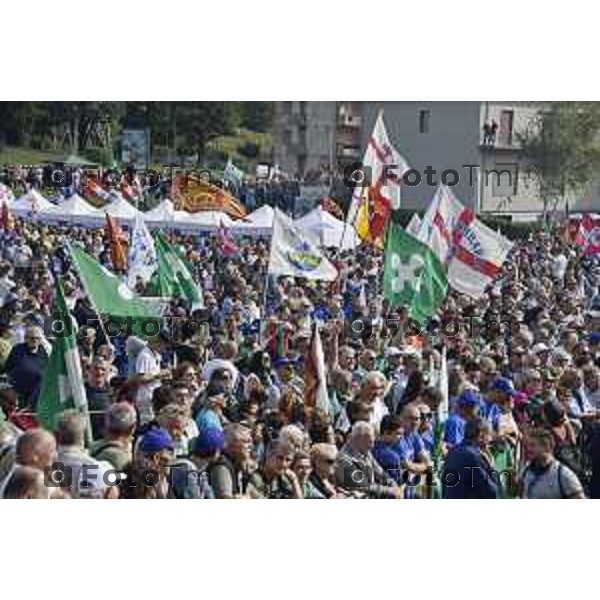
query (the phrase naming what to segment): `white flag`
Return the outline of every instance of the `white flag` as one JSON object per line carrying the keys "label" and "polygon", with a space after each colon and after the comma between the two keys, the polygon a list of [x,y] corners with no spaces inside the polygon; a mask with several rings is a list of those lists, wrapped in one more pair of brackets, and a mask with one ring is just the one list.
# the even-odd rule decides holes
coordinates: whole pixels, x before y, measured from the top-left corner
{"label": "white flag", "polygon": [[[364,172],[367,178],[370,174],[370,187],[375,188],[380,186],[380,194],[388,200],[393,210],[397,210],[400,206],[400,182],[404,173],[410,169],[408,163],[392,145],[389,139],[383,118],[383,111],[379,112],[372,134],[368,141],[362,163]],[[354,190],[352,201],[347,214],[347,222],[354,224],[357,219],[358,211],[365,198],[366,187],[357,186]]]}
{"label": "white flag", "polygon": [[286,276],[299,277],[312,280],[334,281],[338,276],[338,272],[334,265],[325,257],[307,233],[302,231],[293,221],[278,209],[275,209],[274,215],[270,257],[268,273],[277,276]]}
{"label": "white flag", "polygon": [[158,260],[153,238],[150,234],[140,212],[135,216],[129,255],[128,286],[133,289],[139,276],[146,285],[158,267]]}
{"label": "white flag", "polygon": [[442,395],[442,400],[438,408],[438,418],[442,423],[447,419],[449,412],[449,402],[448,379],[447,354],[446,345],[442,349],[441,363],[439,377],[437,384],[437,386]]}
{"label": "white flag", "polygon": [[417,213],[413,213],[411,219],[406,227],[406,232],[418,239],[419,234],[421,229],[422,222],[420,218]]}
{"label": "white flag", "polygon": [[233,163],[230,157],[224,170],[224,179],[228,182],[232,184],[236,189],[240,186],[243,181],[244,177],[244,172],[233,164]]}
{"label": "white flag", "polygon": [[326,369],[323,349],[319,331],[319,325],[314,323],[309,350],[305,367],[305,403],[310,406],[314,406],[329,414],[329,398],[326,379]]}

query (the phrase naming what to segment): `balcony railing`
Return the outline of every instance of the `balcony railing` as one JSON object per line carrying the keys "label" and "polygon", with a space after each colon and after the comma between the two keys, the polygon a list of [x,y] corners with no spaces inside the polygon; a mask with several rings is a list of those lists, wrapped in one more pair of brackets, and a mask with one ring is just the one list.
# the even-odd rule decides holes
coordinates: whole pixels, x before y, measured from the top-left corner
{"label": "balcony railing", "polygon": [[356,147],[341,146],[337,148],[337,154],[339,157],[350,158],[358,158],[360,155],[360,148]]}
{"label": "balcony railing", "polygon": [[362,120],[360,116],[348,115],[338,115],[338,126],[342,127],[351,128],[360,128],[362,124]]}

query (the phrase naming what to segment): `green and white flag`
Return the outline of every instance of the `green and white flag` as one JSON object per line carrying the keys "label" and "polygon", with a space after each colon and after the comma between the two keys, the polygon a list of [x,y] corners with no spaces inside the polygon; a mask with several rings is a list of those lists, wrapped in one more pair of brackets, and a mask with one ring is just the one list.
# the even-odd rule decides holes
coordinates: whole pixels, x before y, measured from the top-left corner
{"label": "green and white flag", "polygon": [[157,295],[164,297],[179,298],[183,299],[190,303],[193,310],[204,307],[203,291],[200,285],[194,280],[184,259],[160,232],[155,232],[154,238],[158,261],[158,269],[154,276],[151,285]]}
{"label": "green and white flag", "polygon": [[89,423],[88,407],[79,353],[75,338],[75,329],[72,322],[71,314],[66,305],[61,283],[57,280],[57,293],[54,311],[55,318],[54,323],[61,322],[61,329],[52,345],[52,351],[43,375],[37,410],[37,419],[40,424],[50,431],[55,429],[57,418],[64,410],[76,408],[84,414]]}
{"label": "green and white flag", "polygon": [[[122,333],[133,333],[146,338],[156,336],[160,328],[160,316],[162,312],[161,302],[151,302],[136,295],[124,282],[76,245],[70,245],[70,251],[77,273],[93,307],[100,316],[108,319],[110,323],[120,324]],[[108,336],[118,335],[119,331],[109,323],[105,323]]]}
{"label": "green and white flag", "polygon": [[383,287],[385,296],[390,302],[392,306],[405,305],[410,307],[411,317],[421,324],[429,317],[434,315],[446,297],[448,286],[445,270],[436,255],[424,244],[416,239],[394,222],[389,221],[385,251],[385,262]]}

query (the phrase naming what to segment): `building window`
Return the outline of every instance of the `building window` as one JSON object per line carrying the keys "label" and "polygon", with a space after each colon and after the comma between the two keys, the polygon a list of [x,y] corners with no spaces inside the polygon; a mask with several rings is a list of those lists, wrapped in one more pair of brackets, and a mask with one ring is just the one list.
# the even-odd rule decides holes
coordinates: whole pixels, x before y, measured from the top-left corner
{"label": "building window", "polygon": [[419,133],[428,133],[429,131],[430,110],[421,110],[419,113]]}
{"label": "building window", "polygon": [[511,146],[513,139],[513,132],[514,110],[504,110],[500,113],[499,136],[499,141],[500,145],[507,146]]}

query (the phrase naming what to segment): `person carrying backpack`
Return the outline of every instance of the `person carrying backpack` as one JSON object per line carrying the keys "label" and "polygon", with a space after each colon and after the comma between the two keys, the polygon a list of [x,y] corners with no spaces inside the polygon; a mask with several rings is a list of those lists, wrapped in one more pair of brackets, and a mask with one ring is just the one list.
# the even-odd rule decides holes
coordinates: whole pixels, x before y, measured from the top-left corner
{"label": "person carrying backpack", "polygon": [[520,497],[527,499],[584,499],[585,495],[582,484],[576,474],[567,466],[558,460],[554,455],[555,445],[554,437],[550,431],[543,429],[538,429],[531,432],[527,439],[528,449],[532,458],[523,470],[520,480]]}

